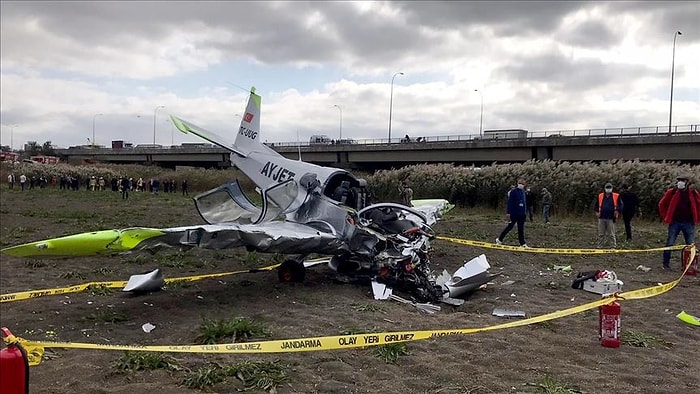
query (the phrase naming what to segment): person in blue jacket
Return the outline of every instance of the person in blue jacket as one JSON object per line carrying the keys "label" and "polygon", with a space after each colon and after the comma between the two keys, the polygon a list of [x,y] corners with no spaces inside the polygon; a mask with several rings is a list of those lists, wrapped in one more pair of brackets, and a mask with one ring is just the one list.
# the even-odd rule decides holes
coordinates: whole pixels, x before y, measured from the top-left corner
{"label": "person in blue jacket", "polygon": [[526,243],[524,233],[524,227],[527,216],[527,205],[525,188],[526,186],[526,182],[523,178],[519,178],[517,183],[517,187],[513,189],[508,193],[507,208],[507,214],[509,218],[509,222],[496,240],[496,244],[501,244],[505,236],[511,231],[515,224],[517,224],[518,236],[519,243],[521,247],[527,248],[529,246]]}

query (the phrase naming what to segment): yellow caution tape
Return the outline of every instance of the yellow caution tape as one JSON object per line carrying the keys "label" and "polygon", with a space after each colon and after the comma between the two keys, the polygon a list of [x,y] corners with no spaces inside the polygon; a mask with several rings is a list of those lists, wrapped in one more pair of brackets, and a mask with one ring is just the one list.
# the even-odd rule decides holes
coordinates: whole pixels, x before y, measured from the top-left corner
{"label": "yellow caution tape", "polygon": [[[0,303],[18,301],[42,297],[49,296],[80,292],[84,291],[91,287],[116,288],[123,288],[127,283],[127,281],[106,281],[104,282],[92,282],[61,288],[57,288],[11,293],[0,295]],[[182,282],[191,282],[200,280],[216,278],[226,276],[263,271],[269,271],[277,268],[281,264],[276,264],[260,268],[229,272],[208,274],[191,276],[165,279],[165,283]]]}
{"label": "yellow caution tape", "polygon": [[[616,301],[646,298],[662,294],[670,290],[680,282],[690,266],[689,264],[679,278],[672,282],[652,287],[614,294],[596,301],[530,318],[486,327],[476,328],[386,332],[291,339],[238,343],[203,345],[159,345],[153,346],[131,345],[112,345],[81,343],[61,342],[20,340],[30,356],[30,365],[37,365],[42,361],[40,356],[45,348],[63,348],[130,351],[223,354],[263,353],[279,353],[302,352],[344,349],[383,345],[393,343],[408,342],[454,335],[464,335],[523,326],[560,318],[595,308]],[[694,258],[696,250],[692,246],[690,260]]]}
{"label": "yellow caution tape", "polygon": [[502,245],[480,241],[467,240],[449,237],[437,236],[436,239],[442,240],[459,244],[493,249],[497,249],[518,252],[536,253],[559,254],[611,254],[634,253],[657,252],[669,250],[678,250],[682,249],[687,245],[679,245],[664,247],[645,249],[584,249],[562,248],[537,248],[516,246]]}

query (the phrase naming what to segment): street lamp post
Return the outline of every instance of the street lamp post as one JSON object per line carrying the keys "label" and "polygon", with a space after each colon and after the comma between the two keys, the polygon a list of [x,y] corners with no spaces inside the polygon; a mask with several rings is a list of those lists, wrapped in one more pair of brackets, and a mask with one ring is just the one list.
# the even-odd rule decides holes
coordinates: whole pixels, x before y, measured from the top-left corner
{"label": "street lamp post", "polygon": [[99,116],[103,115],[102,113],[98,113],[93,116],[92,135],[92,140],[91,142],[93,146],[96,146],[95,137],[95,127],[96,117]]}
{"label": "street lamp post", "polygon": [[342,108],[338,105],[334,105],[334,107],[336,107],[339,109],[340,113],[339,134],[339,141],[342,140]]}
{"label": "street lamp post", "polygon": [[10,152],[14,151],[13,136],[14,132],[14,128],[18,126],[17,124],[13,124],[15,125],[10,125],[11,137]]}
{"label": "street lamp post", "polygon": [[483,136],[483,94],[481,90],[477,89],[473,90],[476,92],[479,92],[481,100],[480,113],[480,125],[479,129],[480,133],[480,138],[484,137]]}
{"label": "street lamp post", "polygon": [[165,106],[161,105],[159,106],[157,106],[154,110],[153,129],[153,145],[155,145],[156,141],[156,116],[157,110],[161,108],[165,108]]}
{"label": "street lamp post", "polygon": [[391,126],[392,121],[393,99],[393,86],[394,80],[397,75],[404,75],[404,73],[402,72],[398,72],[393,75],[391,82],[390,104],[389,120],[388,133],[388,143],[391,144]]}
{"label": "street lamp post", "polygon": [[676,31],[674,34],[673,46],[672,65],[671,79],[670,98],[669,122],[668,133],[671,134],[672,122],[672,118],[673,96],[674,76],[675,66],[675,52],[676,42],[677,36],[682,35],[681,31]]}

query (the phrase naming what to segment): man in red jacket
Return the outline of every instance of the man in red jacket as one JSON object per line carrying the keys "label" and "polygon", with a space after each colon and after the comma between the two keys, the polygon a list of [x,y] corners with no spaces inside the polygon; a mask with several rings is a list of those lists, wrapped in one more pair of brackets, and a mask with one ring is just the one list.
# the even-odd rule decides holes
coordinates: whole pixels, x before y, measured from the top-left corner
{"label": "man in red jacket", "polygon": [[[673,246],[680,232],[682,232],[685,240],[686,245],[694,243],[695,225],[700,223],[700,192],[690,187],[690,177],[686,175],[681,175],[677,177],[677,186],[667,190],[659,202],[658,207],[662,220],[668,224],[668,237],[666,242],[666,246]],[[666,270],[670,269],[670,265],[671,250],[666,250],[663,254],[663,268]]]}

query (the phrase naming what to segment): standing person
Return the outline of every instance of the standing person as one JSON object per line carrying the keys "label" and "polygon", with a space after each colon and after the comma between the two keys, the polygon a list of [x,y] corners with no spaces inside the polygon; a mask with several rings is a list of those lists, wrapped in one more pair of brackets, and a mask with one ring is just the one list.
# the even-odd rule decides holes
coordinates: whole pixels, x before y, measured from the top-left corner
{"label": "standing person", "polygon": [[[679,175],[677,179],[676,187],[667,190],[659,202],[658,206],[661,217],[664,222],[668,224],[668,234],[666,246],[673,246],[675,243],[680,232],[682,232],[687,246],[694,243],[695,229],[695,225],[700,222],[700,192],[690,186],[690,178],[686,175]],[[671,250],[666,250],[663,254],[663,269],[670,270],[670,264]]]}
{"label": "standing person", "polygon": [[639,213],[639,201],[637,195],[629,189],[628,184],[622,183],[620,190],[620,199],[623,205],[622,214],[624,222],[626,235],[626,240],[631,242],[632,238],[632,234],[631,221],[635,214]]}
{"label": "standing person", "polygon": [[496,240],[496,244],[500,245],[505,237],[512,229],[517,222],[518,239],[521,247],[527,248],[528,247],[525,241],[524,230],[524,226],[527,216],[527,205],[525,188],[526,182],[524,179],[520,178],[517,183],[517,187],[509,191],[507,203],[507,213],[509,216],[509,222]]}
{"label": "standing person", "polygon": [[409,187],[408,182],[404,181],[401,188],[399,189],[402,200],[402,204],[409,207],[413,207],[412,202],[411,202],[413,198],[413,192],[412,188]]}
{"label": "standing person", "polygon": [[597,247],[602,248],[607,240],[611,248],[614,249],[617,247],[616,240],[615,227],[614,223],[622,209],[622,204],[618,193],[613,193],[613,185],[609,182],[605,184],[604,191],[599,194],[595,202],[595,206],[594,210],[598,219],[598,236]]}
{"label": "standing person", "polygon": [[130,183],[128,178],[126,177],[122,177],[124,178],[120,178],[120,183],[122,195],[122,200],[127,200],[129,195],[129,190],[130,186],[129,183]]}
{"label": "standing person", "polygon": [[13,189],[14,185],[14,175],[10,173],[8,176],[8,183],[9,189]]}
{"label": "standing person", "polygon": [[552,196],[551,192],[549,192],[547,188],[543,188],[541,193],[542,195],[542,209],[543,213],[544,223],[550,223],[550,210],[552,203]]}
{"label": "standing person", "polygon": [[534,197],[529,186],[528,188],[527,186],[525,194],[526,196],[526,200],[527,214],[531,223],[533,221],[534,211]]}
{"label": "standing person", "polygon": [[188,195],[188,183],[186,179],[182,181],[181,190],[182,188],[182,195]]}
{"label": "standing person", "polygon": [[22,191],[24,191],[26,182],[27,180],[26,176],[23,174],[21,174],[19,179],[20,181],[21,192]]}

